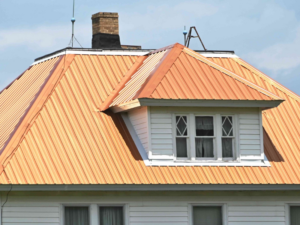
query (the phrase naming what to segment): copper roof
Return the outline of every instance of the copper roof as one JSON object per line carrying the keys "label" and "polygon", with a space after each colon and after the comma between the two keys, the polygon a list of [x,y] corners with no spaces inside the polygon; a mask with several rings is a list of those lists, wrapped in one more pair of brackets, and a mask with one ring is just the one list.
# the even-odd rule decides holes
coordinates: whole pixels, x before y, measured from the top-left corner
{"label": "copper roof", "polygon": [[104,110],[109,107],[125,103],[140,98],[165,99],[189,99],[224,100],[283,100],[273,93],[230,71],[212,62],[205,57],[179,44],[176,44],[150,54],[144,61],[136,72],[129,75],[131,77],[125,85],[116,87],[117,94],[114,99],[106,99],[107,103],[103,105],[101,109]]}
{"label": "copper roof", "polygon": [[[63,56],[31,106],[7,145],[0,157],[0,162],[3,167],[0,177],[0,183],[25,184],[300,184],[300,176],[298,172],[300,168],[300,118],[299,114],[300,106],[300,97],[293,93],[255,69],[240,59],[230,58],[205,58],[206,63],[200,62],[185,52],[181,52],[180,58],[185,61],[181,64],[191,63],[195,66],[212,70],[225,70],[212,75],[222,79],[228,79],[224,72],[231,74],[250,81],[251,85],[258,85],[256,89],[247,85],[249,88],[266,92],[256,91],[256,97],[268,96],[272,98],[278,97],[286,100],[277,108],[264,111],[263,119],[265,152],[272,167],[228,167],[208,166],[170,167],[166,166],[156,167],[146,166],[143,161],[120,115],[109,112],[99,112],[99,108],[113,93],[118,94],[115,88],[120,86],[124,79],[132,78],[128,73],[134,74],[146,58],[129,56],[109,56],[71,55]],[[239,81],[244,87],[246,83],[235,79],[233,87],[239,88]],[[216,96],[226,94],[221,92],[215,92]],[[214,63],[214,67],[209,65],[209,61]],[[233,90],[232,96],[237,92]],[[169,75],[163,79],[169,79]]]}

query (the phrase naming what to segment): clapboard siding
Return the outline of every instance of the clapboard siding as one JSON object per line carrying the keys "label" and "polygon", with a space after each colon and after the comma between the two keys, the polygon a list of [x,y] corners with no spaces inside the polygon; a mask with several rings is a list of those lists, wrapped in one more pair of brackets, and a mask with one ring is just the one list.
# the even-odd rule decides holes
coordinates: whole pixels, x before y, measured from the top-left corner
{"label": "clapboard siding", "polygon": [[257,157],[261,156],[261,136],[262,138],[260,123],[261,125],[260,119],[259,112],[255,113],[247,114],[240,114],[239,117],[239,145],[241,157],[242,159],[244,158],[251,159],[252,156]]}
{"label": "clapboard siding", "polygon": [[183,193],[179,193],[172,195],[172,192],[162,192],[157,195],[141,192],[130,195],[128,192],[120,192],[117,196],[113,193],[107,195],[93,196],[90,193],[86,195],[78,192],[78,196],[74,195],[64,196],[41,196],[37,197],[33,196],[10,196],[3,210],[3,225],[27,225],[31,224],[38,225],[63,225],[63,205],[84,206],[90,206],[90,216],[91,220],[89,225],[99,225],[98,207],[102,205],[124,205],[125,219],[125,225],[146,225],[150,224],[171,225],[193,225],[192,220],[192,209],[193,205],[224,205],[223,216],[224,221],[223,225],[251,225],[255,224],[264,225],[285,225],[288,218],[288,211],[286,205],[288,203],[300,205],[300,199],[299,195],[284,196],[280,195],[262,196],[270,192],[261,192],[256,196],[253,191],[248,197],[245,192],[234,195],[227,195],[223,192],[215,195],[209,194],[199,195],[199,191],[194,195],[190,193],[183,195]]}
{"label": "clapboard siding", "polygon": [[156,224],[167,225],[171,224],[182,225],[187,225],[189,224],[189,220],[188,207],[179,207],[181,206],[176,207],[172,206],[172,204],[169,205],[171,206],[161,206],[158,204],[157,206],[153,206],[153,203],[151,206],[147,206],[147,204],[141,207],[130,207],[130,211],[129,220],[131,225],[150,224]]}
{"label": "clapboard siding", "polygon": [[[58,203],[56,207],[41,207],[43,206],[36,207],[38,206],[32,207],[33,206],[25,207],[21,207],[17,206],[13,207],[12,206],[6,207],[3,208],[3,224],[6,225],[15,225],[28,224],[49,225],[56,225],[60,224],[60,215],[59,206]],[[30,205],[32,204],[28,203],[26,204]]]}
{"label": "clapboard siding", "polygon": [[237,205],[237,203],[231,203],[228,208],[228,225],[234,225],[239,224],[243,225],[254,224],[267,225],[271,224],[280,225],[284,225],[285,223],[285,208],[283,203],[281,206],[279,206],[261,205],[257,206],[258,205],[249,206],[241,205]]}
{"label": "clapboard siding", "polygon": [[148,142],[149,138],[148,131],[148,116],[147,107],[141,107],[143,108],[136,109],[129,111],[128,116],[131,123],[143,146],[146,152],[148,153]]}
{"label": "clapboard siding", "polygon": [[173,142],[172,135],[173,131],[172,124],[172,114],[167,112],[156,109],[154,111],[151,107],[150,113],[151,137],[151,145],[152,155],[159,156],[159,155],[164,156],[173,156]]}

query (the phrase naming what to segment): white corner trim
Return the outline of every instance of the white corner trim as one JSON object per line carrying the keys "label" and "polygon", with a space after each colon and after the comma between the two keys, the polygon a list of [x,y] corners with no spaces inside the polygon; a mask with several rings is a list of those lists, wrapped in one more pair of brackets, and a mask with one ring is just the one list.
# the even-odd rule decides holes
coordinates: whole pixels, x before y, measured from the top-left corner
{"label": "white corner trim", "polygon": [[234,54],[230,54],[226,53],[222,54],[223,53],[216,54],[212,53],[208,53],[207,53],[202,52],[198,54],[202,54],[200,55],[204,56],[208,58],[240,58],[240,57]]}
{"label": "white corner trim", "polygon": [[148,51],[108,51],[105,50],[101,51],[90,51],[72,50],[68,49],[66,50],[62,50],[62,52],[46,57],[32,63],[32,66],[48,60],[62,55],[74,54],[77,55],[111,55],[122,56],[120,55],[127,56],[141,56],[145,55],[149,53]]}

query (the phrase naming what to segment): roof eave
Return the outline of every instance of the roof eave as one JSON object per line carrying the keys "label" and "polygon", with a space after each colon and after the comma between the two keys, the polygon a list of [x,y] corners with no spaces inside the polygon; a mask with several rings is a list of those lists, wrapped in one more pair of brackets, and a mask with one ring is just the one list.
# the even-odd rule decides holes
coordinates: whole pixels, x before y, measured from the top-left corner
{"label": "roof eave", "polygon": [[156,99],[140,98],[135,100],[111,107],[111,110],[115,113],[129,111],[129,110],[143,106],[157,106],[180,107],[227,107],[260,108],[263,110],[274,108],[280,105],[284,100],[200,100],[194,99],[196,100],[186,99]]}

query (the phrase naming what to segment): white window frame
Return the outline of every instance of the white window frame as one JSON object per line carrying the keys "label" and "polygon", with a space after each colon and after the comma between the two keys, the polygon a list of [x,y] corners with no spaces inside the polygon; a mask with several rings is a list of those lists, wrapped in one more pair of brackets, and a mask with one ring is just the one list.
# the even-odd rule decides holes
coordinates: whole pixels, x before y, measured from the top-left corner
{"label": "white window frame", "polygon": [[[173,128],[173,142],[174,144],[173,157],[177,159],[178,160],[188,160],[191,156],[191,152],[190,135],[190,130],[191,132],[190,126],[191,124],[189,114],[173,114],[172,118]],[[186,116],[187,120],[187,136],[177,136],[177,126],[176,117],[179,116]],[[187,140],[187,157],[177,157],[177,152],[176,139],[177,137],[182,138],[186,138]]]}
{"label": "white window frame", "polygon": [[222,225],[227,225],[228,223],[228,212],[227,208],[228,208],[226,203],[190,203],[188,206],[189,221],[189,225],[194,225],[193,216],[193,207],[201,206],[203,207],[208,206],[206,207],[215,206],[221,207],[222,217]]}
{"label": "white window frame", "polygon": [[285,224],[287,225],[291,225],[290,218],[290,208],[291,206],[295,206],[300,207],[300,203],[288,203],[286,204],[285,205]]}
{"label": "white window frame", "polygon": [[[195,142],[196,138],[212,138],[213,140],[213,147],[214,157],[204,157],[206,158],[200,157],[196,158],[196,146],[191,150],[194,151],[195,159],[198,161],[213,161],[217,160],[218,156],[217,147],[217,122],[216,115],[197,114],[199,113],[195,114],[193,114],[193,123],[194,125],[193,130],[191,133],[193,132],[193,140],[191,139],[194,143],[195,146]],[[213,119],[214,132],[214,136],[196,136],[196,117],[212,117]]]}
{"label": "white window frame", "polygon": [[97,204],[97,208],[98,220],[98,224],[100,224],[100,212],[99,208],[102,207],[122,207],[123,209],[123,217],[124,225],[126,225],[130,223],[127,221],[127,217],[128,213],[127,214],[128,208],[126,204]]}
{"label": "white window frame", "polygon": [[[233,157],[223,157],[222,155],[222,160],[227,162],[229,161],[233,161],[237,158],[236,141],[237,134],[236,131],[236,120],[234,115],[232,114],[221,114],[221,143],[223,138],[232,138],[232,144],[233,150],[232,148],[233,153]],[[232,122],[233,136],[223,136],[223,126],[222,117],[232,117]],[[221,154],[223,154],[222,149],[222,145],[221,148]]]}
{"label": "white window frame", "polygon": [[65,225],[65,219],[64,221],[65,211],[65,207],[88,207],[89,211],[89,225],[99,225],[100,223],[100,213],[99,208],[102,207],[123,207],[123,213],[124,221],[124,225],[129,225],[129,204],[127,203],[112,203],[114,204],[108,203],[61,203],[60,206],[60,224]]}
{"label": "white window frame", "polygon": [[[172,113],[173,147],[174,145],[173,152],[173,157],[175,162],[200,162],[205,163],[226,162],[235,162],[239,161],[238,142],[238,123],[236,114],[215,114],[217,113],[206,114],[208,113],[202,114],[198,112],[196,113]],[[214,136],[208,137],[206,138],[213,138],[214,140],[213,144],[214,144],[214,158],[197,158],[196,155],[195,141],[196,137],[196,123],[195,119],[197,116],[202,117],[213,117],[214,129]],[[231,116],[233,123],[233,158],[222,158],[222,116]],[[176,120],[176,116],[187,116],[188,129],[187,142],[187,158],[177,158],[177,153],[176,138],[177,136],[176,131],[177,127]]]}
{"label": "white window frame", "polygon": [[64,204],[61,204],[61,214],[60,219],[61,223],[59,223],[65,225],[65,208],[68,207],[86,207],[88,208],[89,218],[89,225],[92,225],[92,219],[91,204],[84,204],[86,203],[79,204],[68,203]]}

